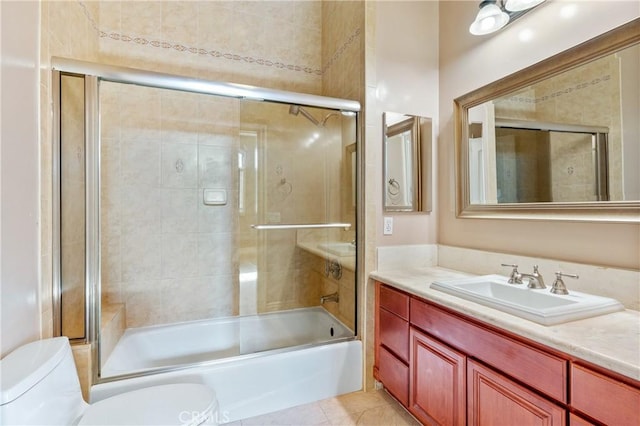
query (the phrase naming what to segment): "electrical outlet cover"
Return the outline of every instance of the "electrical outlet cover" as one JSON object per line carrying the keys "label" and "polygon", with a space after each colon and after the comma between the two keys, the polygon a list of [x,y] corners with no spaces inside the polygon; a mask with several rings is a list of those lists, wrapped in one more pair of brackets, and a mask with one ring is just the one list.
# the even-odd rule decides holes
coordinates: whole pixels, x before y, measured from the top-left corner
{"label": "electrical outlet cover", "polygon": [[383,228],[383,235],[392,235],[393,231],[393,217],[384,217],[383,219],[384,223]]}

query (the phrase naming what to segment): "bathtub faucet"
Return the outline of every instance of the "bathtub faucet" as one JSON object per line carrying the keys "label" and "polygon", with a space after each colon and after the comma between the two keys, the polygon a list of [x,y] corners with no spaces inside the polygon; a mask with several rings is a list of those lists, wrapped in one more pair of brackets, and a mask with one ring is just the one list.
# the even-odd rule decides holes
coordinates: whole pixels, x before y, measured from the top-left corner
{"label": "bathtub faucet", "polygon": [[339,297],[338,292],[334,292],[334,293],[327,295],[321,296],[320,301],[321,304],[324,304],[325,302],[332,301],[338,303],[339,301]]}

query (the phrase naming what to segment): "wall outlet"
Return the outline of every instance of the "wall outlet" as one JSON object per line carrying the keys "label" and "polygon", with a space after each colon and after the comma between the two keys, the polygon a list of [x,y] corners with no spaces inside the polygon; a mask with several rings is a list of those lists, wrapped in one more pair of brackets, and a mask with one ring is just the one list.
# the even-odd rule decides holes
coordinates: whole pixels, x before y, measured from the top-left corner
{"label": "wall outlet", "polygon": [[383,220],[383,235],[392,235],[393,233],[393,217],[384,217]]}

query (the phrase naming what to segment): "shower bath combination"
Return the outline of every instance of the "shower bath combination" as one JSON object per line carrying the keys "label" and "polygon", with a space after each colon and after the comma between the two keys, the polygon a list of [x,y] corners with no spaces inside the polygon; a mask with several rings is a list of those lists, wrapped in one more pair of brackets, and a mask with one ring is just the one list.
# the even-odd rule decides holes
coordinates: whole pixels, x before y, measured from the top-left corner
{"label": "shower bath combination", "polygon": [[[356,284],[361,280],[355,256],[339,280],[313,268],[323,263],[322,255],[308,245],[357,239],[359,217],[357,180],[347,170],[356,170],[359,102],[201,80],[64,59],[53,58],[56,130],[54,224],[54,291],[55,335],[68,335],[75,343],[92,343],[92,401],[157,383],[195,381],[213,386],[222,412],[227,411],[231,421],[360,389],[362,385],[362,344],[357,338]],[[324,144],[307,144],[310,127],[292,125],[293,116],[301,115],[328,135]],[[225,117],[219,124],[209,117]],[[339,125],[327,125],[332,117]],[[198,116],[181,112],[196,110]],[[297,376],[291,383],[292,368]]]}

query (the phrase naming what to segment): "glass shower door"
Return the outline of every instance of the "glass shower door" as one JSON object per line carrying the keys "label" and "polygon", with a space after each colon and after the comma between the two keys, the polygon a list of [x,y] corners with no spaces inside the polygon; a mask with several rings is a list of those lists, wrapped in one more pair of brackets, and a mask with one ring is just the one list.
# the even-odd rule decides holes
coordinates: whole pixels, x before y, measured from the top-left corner
{"label": "glass shower door", "polygon": [[[88,95],[82,93],[85,76],[75,74],[62,83],[68,96],[78,92],[84,103],[62,95],[60,111],[75,109],[74,121],[60,117],[61,134],[68,145],[60,146],[62,172],[60,181],[62,222],[64,230],[83,230],[85,234],[62,236],[61,300],[62,332],[82,338],[82,327],[71,330],[71,324],[90,324],[90,342],[98,341],[93,357],[96,367],[95,380],[260,352],[354,338],[356,326],[357,115],[329,108],[239,98],[89,77]],[[68,274],[70,264],[88,265],[82,277]],[[160,335],[168,336],[169,342],[156,342]],[[72,252],[69,243],[78,243],[78,251]],[[74,254],[73,262],[65,262],[65,256]],[[72,290],[81,295],[71,300]]]}
{"label": "glass shower door", "polygon": [[[356,217],[353,195],[353,159],[355,147],[356,117],[344,115],[334,110],[264,102],[243,101],[241,105],[241,145],[239,151],[245,159],[240,181],[246,182],[245,191],[239,194],[239,200],[245,200],[246,209],[239,214],[239,231],[243,236],[239,245],[241,270],[252,271],[244,277],[255,277],[252,289],[256,294],[241,292],[240,301],[251,300],[254,304],[246,310],[261,313],[318,306],[323,295],[338,293],[339,299],[321,305],[353,330],[355,326],[355,244]],[[341,277],[335,278],[327,275],[327,262],[340,263]],[[330,243],[347,247],[344,253],[337,255],[323,250]],[[241,289],[246,288],[241,275]]]}

